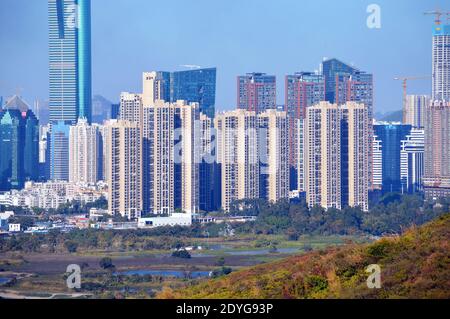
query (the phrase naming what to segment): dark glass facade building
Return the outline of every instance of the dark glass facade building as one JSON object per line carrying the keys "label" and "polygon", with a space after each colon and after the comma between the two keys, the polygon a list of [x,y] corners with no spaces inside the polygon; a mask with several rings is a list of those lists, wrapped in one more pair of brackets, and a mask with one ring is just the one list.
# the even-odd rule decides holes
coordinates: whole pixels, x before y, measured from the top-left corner
{"label": "dark glass facade building", "polygon": [[18,109],[5,109],[0,114],[0,191],[8,191],[12,189],[22,189],[25,181],[30,180],[37,181],[39,176],[39,123],[36,117],[30,109],[23,113]]}
{"label": "dark glass facade building", "polygon": [[215,111],[216,77],[216,68],[207,68],[203,69],[173,72],[171,73],[163,72],[158,72],[164,81],[165,85],[168,83],[167,78],[170,73],[170,101],[175,102],[178,100],[184,100],[189,103],[194,102],[199,103],[200,111],[209,117],[214,119]]}
{"label": "dark glass facade building", "polygon": [[401,165],[401,153],[402,141],[410,134],[412,127],[411,125],[389,124],[383,124],[381,125],[374,125],[374,129],[375,139],[380,141],[382,154],[381,162],[382,178],[382,189],[383,193],[392,192],[402,192]]}

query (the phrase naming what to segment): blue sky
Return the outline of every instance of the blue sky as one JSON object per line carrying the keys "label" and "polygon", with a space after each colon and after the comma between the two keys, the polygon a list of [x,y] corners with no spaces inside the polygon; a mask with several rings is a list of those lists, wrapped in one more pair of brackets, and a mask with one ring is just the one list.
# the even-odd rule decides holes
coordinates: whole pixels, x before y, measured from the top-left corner
{"label": "blue sky", "polygon": [[[284,101],[284,76],[298,71],[317,70],[323,57],[335,57],[374,74],[375,82],[375,112],[386,112],[400,109],[402,101],[402,84],[393,80],[396,75],[429,75],[431,71],[431,31],[434,17],[422,15],[424,11],[433,10],[439,4],[443,6],[448,1],[401,0],[163,0],[92,0],[92,16],[93,94],[100,94],[113,101],[117,101],[121,91],[141,92],[141,72],[153,70],[181,70],[181,65],[190,64],[218,68],[218,76],[216,106],[220,110],[236,108],[236,75],[254,71],[276,74],[278,83],[277,99],[281,105]],[[48,99],[48,71],[47,0],[0,0],[0,96],[9,96],[15,93],[17,88],[23,88],[22,95],[31,104],[35,98]],[[373,2],[381,7],[381,29],[368,29],[366,7]],[[429,94],[431,90],[431,80],[410,81],[408,93]]]}

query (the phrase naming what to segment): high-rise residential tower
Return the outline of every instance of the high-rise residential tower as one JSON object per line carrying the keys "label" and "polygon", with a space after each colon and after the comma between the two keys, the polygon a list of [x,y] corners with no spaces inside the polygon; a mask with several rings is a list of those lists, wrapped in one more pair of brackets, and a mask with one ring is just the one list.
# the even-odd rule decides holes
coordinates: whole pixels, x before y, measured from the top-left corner
{"label": "high-rise residential tower", "polygon": [[289,152],[290,174],[290,190],[300,190],[301,188],[298,183],[298,175],[304,172],[299,172],[298,163],[298,147],[299,143],[297,134],[298,132],[298,119],[304,119],[306,114],[306,108],[325,100],[325,83],[324,76],[320,74],[309,72],[300,72],[293,75],[287,75],[285,79],[285,111],[287,112],[289,120]]}
{"label": "high-rise residential tower", "polygon": [[433,29],[432,52],[432,100],[441,100],[450,101],[450,24],[444,25],[440,24],[436,24]]}
{"label": "high-rise residential tower", "polygon": [[108,208],[111,215],[120,215],[131,220],[141,217],[142,207],[142,178],[141,163],[142,159],[141,146],[141,137],[140,128],[137,123],[124,120],[112,121],[107,125],[106,154],[108,169],[107,184],[108,182]]}
{"label": "high-rise residential tower", "polygon": [[367,211],[368,207],[368,186],[367,182],[369,169],[368,158],[369,153],[368,124],[368,113],[366,105],[349,102],[343,105],[331,104],[327,102],[322,102],[317,105],[307,108],[305,123],[305,150],[306,182],[307,202],[310,207],[317,205],[327,208],[335,208],[340,209],[346,206],[358,206]]}
{"label": "high-rise residential tower", "polygon": [[430,97],[426,95],[407,95],[406,102],[404,106],[403,115],[403,124],[410,125],[415,128],[423,128],[425,120],[425,111],[426,107],[430,102]]}
{"label": "high-rise residential tower", "polygon": [[143,100],[141,94],[130,93],[126,92],[122,92],[120,96],[120,102],[119,119],[137,123],[141,128],[143,123]]}
{"label": "high-rise residential tower", "polygon": [[199,103],[193,103],[187,104],[184,100],[173,103],[157,100],[151,105],[146,105],[143,110],[143,196],[144,212],[155,214],[173,214],[177,208],[187,213],[196,213],[199,208],[199,161],[197,157],[200,153],[199,135],[196,126],[199,121]]}
{"label": "high-rise residential tower", "polygon": [[[341,105],[347,102],[355,102],[364,104],[367,109],[369,122],[368,131],[368,139],[369,146],[373,141],[373,128],[372,123],[373,119],[374,97],[374,92],[373,75],[345,63],[337,59],[333,58],[322,61],[322,72],[324,76],[326,85],[326,100],[331,103],[335,103]],[[372,148],[370,148],[368,160],[369,162],[369,176],[368,181],[370,189],[373,189],[373,159]]]}
{"label": "high-rise residential tower", "polygon": [[268,75],[264,73],[249,73],[242,76],[238,76],[237,81],[237,108],[255,112],[257,114],[263,112],[267,109],[275,109],[277,105],[276,102],[276,77],[272,75]]}
{"label": "high-rise residential tower", "polygon": [[143,72],[143,88],[142,99],[143,105],[147,106],[153,104],[157,100],[170,101],[170,73],[168,72],[152,71],[154,72]]}
{"label": "high-rise residential tower", "polygon": [[99,173],[98,168],[99,161],[97,159],[103,157],[99,153],[100,134],[97,126],[88,124],[86,119],[80,119],[76,125],[70,127],[69,138],[69,181],[76,183],[82,183],[93,184],[97,182]]}
{"label": "high-rise residential tower", "polygon": [[437,100],[431,102],[426,109],[425,124],[425,162],[424,183],[425,197],[432,198],[446,197],[450,196],[450,102]]}
{"label": "high-rise residential tower", "polygon": [[258,115],[258,146],[260,166],[260,180],[259,184],[260,188],[259,193],[260,198],[264,198],[271,202],[276,202],[282,199],[289,198],[289,162],[288,158],[289,154],[288,149],[288,118],[286,112],[274,110],[266,110],[265,112]]}
{"label": "high-rise residential tower", "polygon": [[443,25],[438,23],[433,26],[432,55],[432,96],[430,104],[426,106],[425,117],[425,162],[424,183],[425,197],[432,198],[446,197],[450,196],[450,25]]}
{"label": "high-rise residential tower", "polygon": [[215,119],[215,127],[217,131],[217,141],[218,161],[221,171],[221,193],[222,209],[229,211],[233,202],[237,200],[259,198],[259,168],[258,145],[258,120],[255,112],[241,109],[218,114]]}

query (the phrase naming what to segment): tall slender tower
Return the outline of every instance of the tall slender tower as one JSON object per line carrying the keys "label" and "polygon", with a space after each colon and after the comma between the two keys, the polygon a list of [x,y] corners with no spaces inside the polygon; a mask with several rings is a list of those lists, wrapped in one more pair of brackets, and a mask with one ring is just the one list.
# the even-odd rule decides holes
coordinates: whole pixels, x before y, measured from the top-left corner
{"label": "tall slender tower", "polygon": [[50,142],[50,174],[52,179],[67,180],[69,175],[67,164],[62,162],[68,159],[69,129],[63,126],[75,125],[80,117],[84,118],[90,123],[92,118],[91,95],[91,67],[90,0],[48,0],[49,34],[49,95],[50,121],[51,127],[50,136],[54,138]]}
{"label": "tall slender tower", "polygon": [[426,107],[425,118],[425,146],[424,163],[425,167],[424,178],[424,184],[425,196],[429,198],[436,198],[450,196],[450,25],[443,25],[438,21],[433,28],[432,53],[432,99],[430,104]]}

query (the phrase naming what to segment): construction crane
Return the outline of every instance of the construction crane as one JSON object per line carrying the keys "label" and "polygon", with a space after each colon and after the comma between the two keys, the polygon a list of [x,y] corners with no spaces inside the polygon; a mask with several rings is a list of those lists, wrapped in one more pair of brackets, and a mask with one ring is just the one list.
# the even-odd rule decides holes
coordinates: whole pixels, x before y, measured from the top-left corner
{"label": "construction crane", "polygon": [[433,11],[424,12],[425,15],[435,15],[435,23],[436,25],[440,25],[441,23],[441,16],[445,16],[449,17],[450,16],[450,12],[441,11],[440,9],[435,9],[437,10]]}
{"label": "construction crane", "polygon": [[394,80],[397,80],[402,81],[403,91],[403,123],[407,122],[406,121],[406,110],[407,90],[407,82],[411,80],[417,80],[431,78],[431,76],[411,76],[407,77],[395,77]]}

